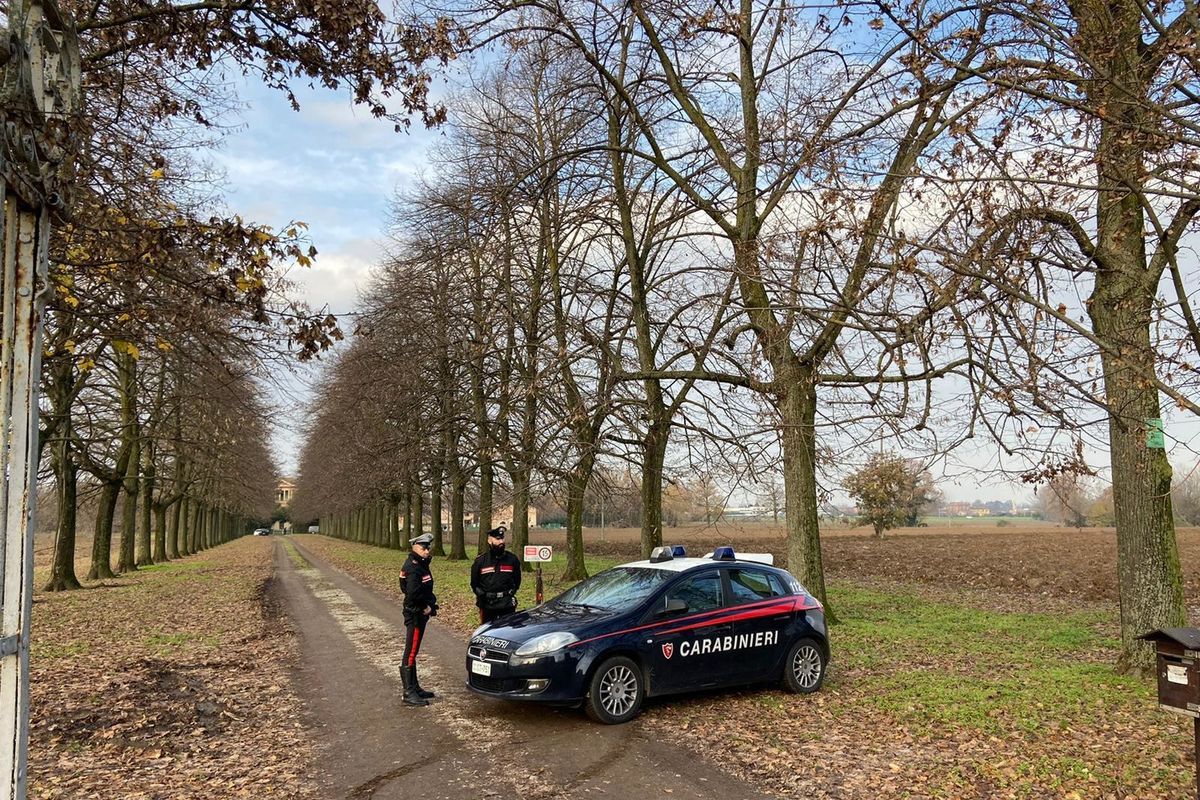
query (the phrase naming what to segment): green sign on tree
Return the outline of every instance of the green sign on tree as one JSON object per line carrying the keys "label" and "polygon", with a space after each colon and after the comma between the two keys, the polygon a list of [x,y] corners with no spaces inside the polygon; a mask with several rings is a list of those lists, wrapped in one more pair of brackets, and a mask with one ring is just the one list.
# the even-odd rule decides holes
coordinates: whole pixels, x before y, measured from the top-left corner
{"label": "green sign on tree", "polygon": [[1163,422],[1161,418],[1151,418],[1146,420],[1146,447],[1149,449],[1165,449],[1165,439]]}

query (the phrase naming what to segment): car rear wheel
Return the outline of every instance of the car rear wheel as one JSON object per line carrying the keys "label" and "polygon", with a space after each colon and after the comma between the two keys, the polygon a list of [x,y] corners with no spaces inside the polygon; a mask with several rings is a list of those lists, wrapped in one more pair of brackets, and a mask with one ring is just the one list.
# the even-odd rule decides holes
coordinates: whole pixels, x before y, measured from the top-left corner
{"label": "car rear wheel", "polygon": [[784,666],[783,687],[795,693],[811,693],[817,691],[822,685],[827,666],[827,658],[824,650],[817,641],[811,638],[803,638],[796,641],[789,650]]}
{"label": "car rear wheel", "polygon": [[629,721],[637,714],[644,697],[644,686],[640,669],[635,662],[625,656],[615,656],[604,661],[593,674],[585,707],[590,718],[606,724],[619,724]]}

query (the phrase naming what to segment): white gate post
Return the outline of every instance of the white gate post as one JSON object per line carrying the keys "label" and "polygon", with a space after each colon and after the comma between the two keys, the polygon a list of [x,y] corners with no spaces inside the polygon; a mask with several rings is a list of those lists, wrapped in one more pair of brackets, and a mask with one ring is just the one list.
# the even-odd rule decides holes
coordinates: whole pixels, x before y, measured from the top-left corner
{"label": "white gate post", "polygon": [[54,0],[18,0],[9,4],[9,30],[0,30],[0,197],[4,203],[0,226],[3,260],[0,276],[0,319],[4,334],[0,350],[0,800],[21,800],[25,797],[29,714],[29,632],[32,601],[34,515],[38,464],[38,392],[40,380],[42,317],[48,282],[48,252],[51,211],[63,208],[58,169],[68,156],[70,137],[66,116],[76,108],[79,88],[79,55],[74,31],[57,10]]}

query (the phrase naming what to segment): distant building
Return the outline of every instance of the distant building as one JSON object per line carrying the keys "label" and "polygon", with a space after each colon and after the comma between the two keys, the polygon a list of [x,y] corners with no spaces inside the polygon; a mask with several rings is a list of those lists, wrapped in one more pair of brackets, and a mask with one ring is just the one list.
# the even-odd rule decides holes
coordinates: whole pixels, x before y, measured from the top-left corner
{"label": "distant building", "polygon": [[[512,504],[494,507],[492,511],[493,525],[502,525],[510,526],[513,518],[514,508]],[[538,509],[531,504],[527,510],[527,519],[529,528],[537,527],[538,521]],[[466,512],[464,516],[464,524],[471,525],[478,525],[478,512]],[[442,513],[442,520],[444,527],[451,524],[450,510],[444,503]]]}
{"label": "distant building", "polygon": [[[276,501],[277,505],[286,509],[289,505],[297,485],[289,478],[282,478],[277,485],[276,496]],[[292,525],[290,521],[284,520],[276,520],[272,526],[272,530],[281,533],[290,533],[292,529]]]}

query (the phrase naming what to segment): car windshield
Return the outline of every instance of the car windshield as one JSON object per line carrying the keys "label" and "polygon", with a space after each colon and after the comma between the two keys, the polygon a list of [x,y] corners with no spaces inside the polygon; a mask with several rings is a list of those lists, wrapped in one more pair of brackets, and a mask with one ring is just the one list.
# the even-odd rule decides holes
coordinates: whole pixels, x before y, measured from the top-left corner
{"label": "car windshield", "polygon": [[578,584],[555,599],[554,603],[598,608],[608,610],[623,610],[632,608],[644,600],[675,574],[659,569],[619,567],[605,571]]}

